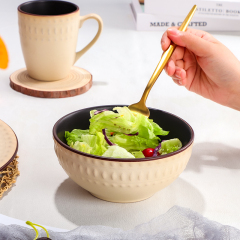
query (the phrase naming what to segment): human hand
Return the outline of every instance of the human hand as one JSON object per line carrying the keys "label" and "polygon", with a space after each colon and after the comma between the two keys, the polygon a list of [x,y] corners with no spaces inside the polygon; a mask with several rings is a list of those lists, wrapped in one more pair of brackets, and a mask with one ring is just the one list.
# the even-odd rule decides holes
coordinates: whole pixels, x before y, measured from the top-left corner
{"label": "human hand", "polygon": [[184,86],[189,90],[225,106],[240,110],[240,62],[226,46],[225,46],[208,33],[200,30],[189,29],[185,32],[181,32],[175,28],[169,28],[163,35],[161,41],[161,45],[164,52],[167,49],[172,41],[177,45],[176,49],[165,67],[165,70],[168,75],[172,77],[173,81],[179,85]]}

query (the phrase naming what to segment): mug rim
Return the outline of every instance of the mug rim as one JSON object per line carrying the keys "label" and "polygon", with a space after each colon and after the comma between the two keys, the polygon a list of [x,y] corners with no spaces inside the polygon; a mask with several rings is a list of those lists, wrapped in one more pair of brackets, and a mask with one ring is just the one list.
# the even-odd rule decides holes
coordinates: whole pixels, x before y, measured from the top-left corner
{"label": "mug rim", "polygon": [[54,15],[45,15],[35,14],[23,11],[21,8],[23,6],[31,3],[42,2],[60,2],[56,0],[44,1],[46,0],[40,0],[36,1],[36,0],[34,1],[28,1],[23,3],[18,6],[17,10],[22,13],[28,15],[43,17],[50,17],[63,16],[67,15],[72,14],[79,11],[79,7],[75,4],[71,2],[65,1],[59,1],[61,2],[70,4],[75,6],[76,8],[77,9],[69,13]]}

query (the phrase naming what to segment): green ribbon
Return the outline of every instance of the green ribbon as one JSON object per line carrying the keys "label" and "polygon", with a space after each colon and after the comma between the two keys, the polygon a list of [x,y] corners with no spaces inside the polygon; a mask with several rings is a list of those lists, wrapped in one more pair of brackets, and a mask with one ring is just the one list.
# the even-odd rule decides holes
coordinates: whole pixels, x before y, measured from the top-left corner
{"label": "green ribbon", "polygon": [[26,224],[30,225],[34,230],[36,233],[36,237],[32,240],[36,240],[38,237],[39,236],[38,231],[34,226],[34,225],[39,227],[43,229],[44,229],[44,230],[46,233],[48,238],[50,238],[50,236],[47,230],[47,228],[46,230],[43,226],[36,224],[35,224],[29,221],[27,221]]}

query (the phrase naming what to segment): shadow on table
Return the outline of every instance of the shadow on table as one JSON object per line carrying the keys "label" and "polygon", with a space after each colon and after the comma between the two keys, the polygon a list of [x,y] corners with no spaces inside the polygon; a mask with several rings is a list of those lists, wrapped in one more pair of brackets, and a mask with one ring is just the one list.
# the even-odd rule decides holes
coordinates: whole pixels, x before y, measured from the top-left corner
{"label": "shadow on table", "polygon": [[127,230],[134,228],[137,225],[147,222],[165,212],[175,205],[177,205],[191,209],[201,214],[203,214],[205,207],[205,201],[199,191],[190,184],[182,179],[179,178],[169,186],[161,191],[157,192],[155,195],[148,199],[137,203],[113,203],[101,200],[94,197],[88,192],[79,186],[68,177],[58,188],[55,195],[55,204],[59,212],[68,220],[78,226],[85,225],[102,225],[120,228]]}
{"label": "shadow on table", "polygon": [[200,143],[194,144],[193,149],[192,155],[186,169],[186,171],[191,170],[198,172],[200,172],[202,167],[205,166],[209,166],[221,168],[236,169],[240,169],[240,149],[228,146],[221,143],[217,143],[203,142],[204,143]]}
{"label": "shadow on table", "polygon": [[93,83],[93,86],[104,86],[108,85],[108,82],[100,81],[93,81],[92,85]]}

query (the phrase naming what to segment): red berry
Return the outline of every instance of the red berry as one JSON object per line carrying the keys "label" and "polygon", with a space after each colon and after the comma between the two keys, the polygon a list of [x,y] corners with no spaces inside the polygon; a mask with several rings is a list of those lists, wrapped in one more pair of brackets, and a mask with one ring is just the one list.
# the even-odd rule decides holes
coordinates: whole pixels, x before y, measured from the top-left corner
{"label": "red berry", "polygon": [[152,157],[154,152],[154,149],[152,148],[148,148],[142,151],[145,157]]}

